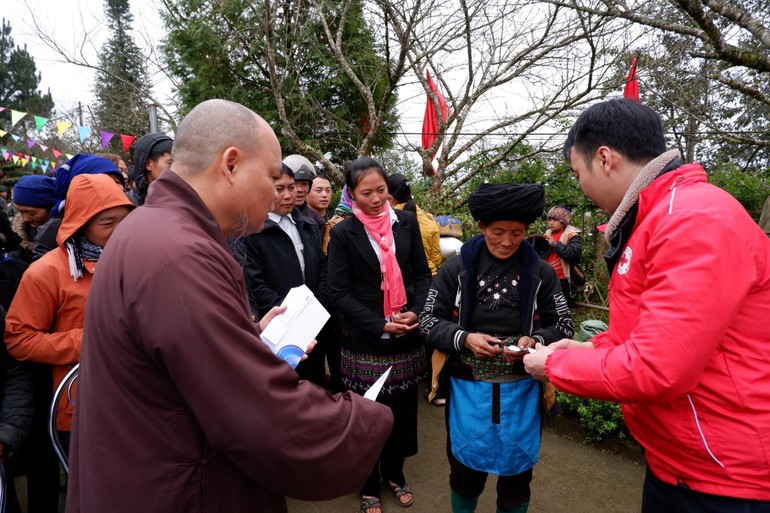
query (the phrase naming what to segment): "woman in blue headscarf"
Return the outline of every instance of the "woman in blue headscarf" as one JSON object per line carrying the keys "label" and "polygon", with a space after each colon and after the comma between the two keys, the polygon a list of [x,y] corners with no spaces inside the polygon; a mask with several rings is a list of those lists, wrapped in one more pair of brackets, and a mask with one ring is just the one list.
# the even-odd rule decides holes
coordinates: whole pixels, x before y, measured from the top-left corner
{"label": "woman in blue headscarf", "polygon": [[13,204],[18,214],[12,219],[12,229],[21,239],[18,249],[12,252],[11,257],[28,263],[33,259],[34,241],[38,228],[49,220],[52,209],[57,200],[54,180],[48,176],[38,175],[24,175],[13,188]]}

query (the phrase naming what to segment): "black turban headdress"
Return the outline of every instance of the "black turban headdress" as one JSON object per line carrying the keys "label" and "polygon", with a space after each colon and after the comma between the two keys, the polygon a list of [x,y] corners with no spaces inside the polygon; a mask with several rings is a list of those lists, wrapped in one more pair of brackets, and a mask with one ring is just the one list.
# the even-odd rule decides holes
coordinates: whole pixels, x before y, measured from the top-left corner
{"label": "black turban headdress", "polygon": [[536,184],[492,184],[486,183],[478,186],[476,190],[468,197],[468,204],[473,218],[478,222],[483,222],[487,223],[499,220],[519,221],[528,226],[534,222],[542,213],[544,208],[544,189],[542,185]]}

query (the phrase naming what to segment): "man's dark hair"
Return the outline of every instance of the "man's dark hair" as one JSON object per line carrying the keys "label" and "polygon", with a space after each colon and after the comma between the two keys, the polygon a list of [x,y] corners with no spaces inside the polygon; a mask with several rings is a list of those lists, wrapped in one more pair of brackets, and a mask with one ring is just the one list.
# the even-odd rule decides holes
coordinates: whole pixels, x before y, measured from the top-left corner
{"label": "man's dark hair", "polygon": [[588,162],[600,146],[606,146],[620,153],[633,163],[646,163],[664,153],[666,149],[665,137],[660,117],[653,110],[646,106],[631,100],[618,98],[595,104],[581,113],[570,130],[563,147],[563,155],[566,161],[570,162],[570,150],[573,149]]}
{"label": "man's dark hair", "polygon": [[332,182],[329,176],[326,174],[322,172],[318,172],[314,178],[314,179],[319,178],[323,179],[329,182],[331,186],[331,184]]}
{"label": "man's dark hair", "polygon": [[377,172],[382,176],[383,180],[387,182],[387,176],[381,163],[375,159],[368,157],[360,157],[355,160],[345,165],[344,175],[348,191],[352,193],[362,178],[371,171]]}
{"label": "man's dark hair", "polygon": [[294,171],[287,165],[282,163],[281,169],[281,173],[286,175],[293,179],[294,179]]}
{"label": "man's dark hair", "polygon": [[165,154],[171,154],[172,150],[173,142],[171,139],[164,139],[152,146],[148,155],[147,159],[156,162]]}

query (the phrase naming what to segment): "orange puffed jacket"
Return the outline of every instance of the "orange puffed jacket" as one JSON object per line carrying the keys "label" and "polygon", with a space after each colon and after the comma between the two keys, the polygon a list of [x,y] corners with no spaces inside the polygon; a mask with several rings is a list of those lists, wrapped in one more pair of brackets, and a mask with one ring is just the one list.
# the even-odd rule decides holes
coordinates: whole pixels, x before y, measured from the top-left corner
{"label": "orange puffed jacket", "polygon": [[[65,214],[57,236],[58,247],[31,264],[24,274],[8,312],[6,320],[5,342],[11,355],[20,360],[25,360],[53,365],[54,388],[58,385],[70,369],[79,362],[84,319],[88,294],[97,261],[84,261],[85,270],[82,277],[76,281],[70,273],[70,264],[64,243],[86,225],[91,218],[102,211],[118,206],[134,207],[118,185],[106,174],[78,175],[72,182],[67,193]],[[60,402],[57,420],[57,430],[71,431],[72,408],[66,397]]]}

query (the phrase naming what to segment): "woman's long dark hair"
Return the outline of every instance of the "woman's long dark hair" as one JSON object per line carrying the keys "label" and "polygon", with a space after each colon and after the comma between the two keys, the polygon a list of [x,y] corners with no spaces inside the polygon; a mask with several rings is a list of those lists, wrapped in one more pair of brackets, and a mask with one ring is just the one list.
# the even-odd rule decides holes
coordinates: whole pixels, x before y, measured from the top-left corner
{"label": "woman's long dark hair", "polygon": [[412,196],[410,184],[409,186],[406,176],[400,173],[394,173],[388,177],[386,181],[389,189],[389,194],[399,203],[405,203],[403,210],[412,212],[416,214],[416,204]]}

